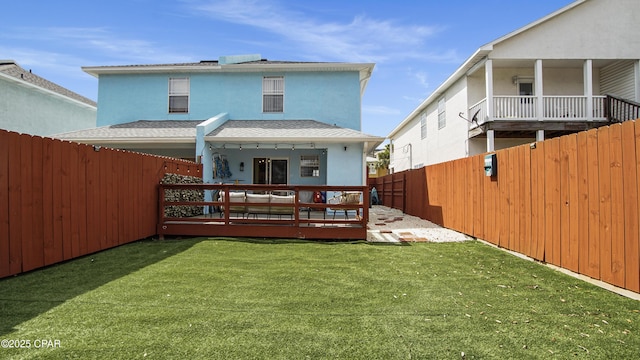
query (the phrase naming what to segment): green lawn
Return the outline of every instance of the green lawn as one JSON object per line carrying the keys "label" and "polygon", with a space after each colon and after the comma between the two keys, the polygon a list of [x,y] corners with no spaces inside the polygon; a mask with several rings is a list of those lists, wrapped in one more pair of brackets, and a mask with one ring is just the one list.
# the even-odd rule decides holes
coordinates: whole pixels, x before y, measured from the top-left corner
{"label": "green lawn", "polygon": [[[75,358],[132,359],[136,358],[215,359],[277,358],[282,359],[405,359],[428,358],[440,359],[481,358],[565,358],[626,359],[637,358],[640,351],[640,302],[614,294],[536,264],[515,257],[478,242],[398,245],[359,243],[324,243],[297,241],[196,239],[138,242],[17,277],[0,280],[0,339],[29,341],[31,348],[16,349],[0,348],[0,358]],[[58,344],[54,349],[34,347]]]}

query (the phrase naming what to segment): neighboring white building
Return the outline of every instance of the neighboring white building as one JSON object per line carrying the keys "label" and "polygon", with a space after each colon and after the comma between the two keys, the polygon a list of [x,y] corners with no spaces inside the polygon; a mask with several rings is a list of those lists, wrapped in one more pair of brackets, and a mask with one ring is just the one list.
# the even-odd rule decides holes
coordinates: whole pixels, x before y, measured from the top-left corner
{"label": "neighboring white building", "polygon": [[62,132],[91,128],[96,126],[97,107],[95,102],[34,74],[29,70],[22,68],[14,60],[0,60],[0,129],[2,129],[34,135],[47,136]]}
{"label": "neighboring white building", "polygon": [[605,94],[640,102],[640,37],[635,30],[640,13],[640,0],[579,0],[547,16],[481,47],[472,55],[441,85],[388,135],[392,145],[390,169],[395,172],[442,162],[584,130],[608,124],[605,101]]}

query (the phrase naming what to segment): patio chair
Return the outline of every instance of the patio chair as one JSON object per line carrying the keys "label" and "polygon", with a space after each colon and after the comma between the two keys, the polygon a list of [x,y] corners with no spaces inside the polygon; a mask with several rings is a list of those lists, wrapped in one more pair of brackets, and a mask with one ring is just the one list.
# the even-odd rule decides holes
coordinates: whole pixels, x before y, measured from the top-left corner
{"label": "patio chair", "polygon": [[[338,195],[334,196],[326,201],[329,204],[343,204],[353,205],[360,204],[360,200],[361,194],[360,192],[343,192]],[[336,213],[338,211],[344,211],[345,219],[348,219],[348,213],[349,209],[339,209],[328,207],[328,212],[333,211],[333,219],[335,219]],[[359,209],[356,209],[356,219],[360,219],[359,213]]]}

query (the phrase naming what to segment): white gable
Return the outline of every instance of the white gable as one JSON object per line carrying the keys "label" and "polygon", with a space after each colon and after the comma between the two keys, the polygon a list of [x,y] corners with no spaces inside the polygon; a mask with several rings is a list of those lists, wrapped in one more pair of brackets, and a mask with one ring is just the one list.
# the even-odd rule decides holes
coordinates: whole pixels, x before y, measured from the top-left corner
{"label": "white gable", "polygon": [[640,0],[588,0],[564,12],[544,19],[539,23],[513,36],[508,36],[493,43],[493,50],[489,56],[493,59],[627,59],[638,59],[640,55],[640,39],[636,27],[637,21],[640,17]]}

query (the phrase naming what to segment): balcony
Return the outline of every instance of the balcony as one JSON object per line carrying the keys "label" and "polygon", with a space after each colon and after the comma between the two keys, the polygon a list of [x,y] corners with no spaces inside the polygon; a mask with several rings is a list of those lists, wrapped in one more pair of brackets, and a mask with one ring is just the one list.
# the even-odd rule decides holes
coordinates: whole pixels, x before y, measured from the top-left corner
{"label": "balcony", "polygon": [[579,95],[575,96],[508,96],[495,96],[491,97],[493,108],[490,116],[486,98],[471,106],[468,111],[469,118],[473,120],[469,132],[469,138],[484,134],[487,130],[510,131],[517,136],[523,132],[541,130],[561,132],[570,132],[582,130],[602,125],[607,122],[607,108],[606,96],[586,96]]}

